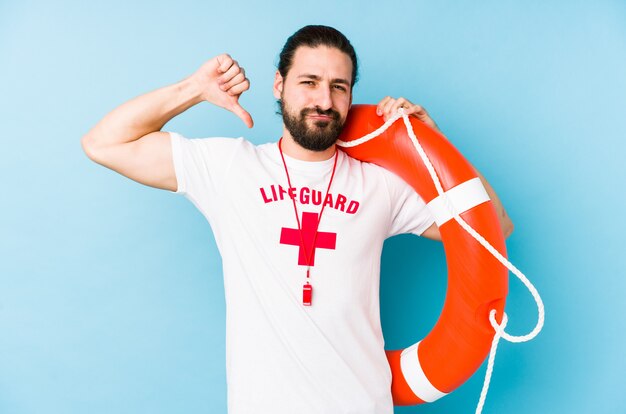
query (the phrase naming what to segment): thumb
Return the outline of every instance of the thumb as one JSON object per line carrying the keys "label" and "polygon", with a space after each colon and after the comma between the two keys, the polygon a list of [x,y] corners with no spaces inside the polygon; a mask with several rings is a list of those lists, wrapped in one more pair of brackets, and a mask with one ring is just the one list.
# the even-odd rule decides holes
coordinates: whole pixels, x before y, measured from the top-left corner
{"label": "thumb", "polygon": [[241,119],[245,123],[248,128],[252,128],[254,123],[251,116],[239,103],[235,103],[232,108],[232,112]]}

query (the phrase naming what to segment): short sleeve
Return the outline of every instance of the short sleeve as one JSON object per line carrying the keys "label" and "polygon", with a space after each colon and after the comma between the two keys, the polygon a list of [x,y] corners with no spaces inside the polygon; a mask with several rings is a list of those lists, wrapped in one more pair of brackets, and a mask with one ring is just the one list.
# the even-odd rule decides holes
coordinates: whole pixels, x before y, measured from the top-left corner
{"label": "short sleeve", "polygon": [[187,138],[177,133],[170,132],[173,162],[178,186],[175,193],[183,195],[190,200],[206,215],[212,210],[215,200],[219,199],[219,195],[237,152],[243,142],[243,138],[226,138],[222,137],[208,138]]}
{"label": "short sleeve", "polygon": [[388,172],[387,175],[387,182],[391,200],[392,221],[388,237],[399,234],[410,233],[420,235],[435,222],[434,218],[430,212],[424,201],[415,190],[400,178],[393,174]]}

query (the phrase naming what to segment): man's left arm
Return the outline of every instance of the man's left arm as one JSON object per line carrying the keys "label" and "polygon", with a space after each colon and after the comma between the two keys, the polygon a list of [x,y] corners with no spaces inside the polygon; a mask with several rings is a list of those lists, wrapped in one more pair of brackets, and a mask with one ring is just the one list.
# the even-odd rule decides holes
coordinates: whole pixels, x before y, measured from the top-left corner
{"label": "man's left arm", "polygon": [[[387,96],[377,104],[377,114],[383,116],[385,121],[401,107],[405,109],[405,113],[415,117],[440,132],[439,128],[422,106],[414,104],[404,98],[397,99]],[[512,233],[514,226],[499,198],[491,186],[480,172],[476,171],[491,200],[496,210],[505,239]],[[421,236],[431,239],[441,241],[441,236],[437,226],[434,222],[430,227],[423,232]]]}

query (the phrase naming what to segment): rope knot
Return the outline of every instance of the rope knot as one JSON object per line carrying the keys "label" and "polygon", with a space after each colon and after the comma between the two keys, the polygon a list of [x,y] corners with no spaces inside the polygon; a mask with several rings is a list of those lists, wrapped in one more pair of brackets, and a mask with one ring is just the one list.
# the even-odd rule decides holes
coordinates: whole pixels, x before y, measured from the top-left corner
{"label": "rope knot", "polygon": [[489,316],[489,320],[497,335],[502,336],[503,333],[508,321],[508,318],[506,312],[503,313],[502,321],[499,325],[495,318],[496,313],[497,313],[495,309],[491,309]]}

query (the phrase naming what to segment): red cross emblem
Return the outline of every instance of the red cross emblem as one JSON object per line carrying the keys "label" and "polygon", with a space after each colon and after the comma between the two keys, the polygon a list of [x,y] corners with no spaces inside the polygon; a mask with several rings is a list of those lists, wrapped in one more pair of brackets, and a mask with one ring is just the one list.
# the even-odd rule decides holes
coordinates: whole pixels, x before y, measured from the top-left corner
{"label": "red cross emblem", "polygon": [[[317,236],[315,236],[319,223],[317,213],[303,212],[301,224],[302,228],[302,238],[298,229],[286,228],[281,229],[280,244],[285,244],[299,246],[299,250],[298,265],[307,266],[306,252],[310,253],[310,266],[314,266],[316,248],[335,249],[336,241],[336,233],[324,232],[317,232]],[[301,245],[304,241],[305,246]]]}

